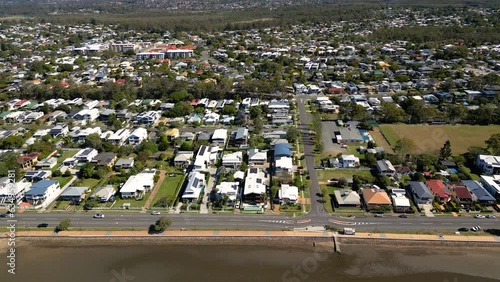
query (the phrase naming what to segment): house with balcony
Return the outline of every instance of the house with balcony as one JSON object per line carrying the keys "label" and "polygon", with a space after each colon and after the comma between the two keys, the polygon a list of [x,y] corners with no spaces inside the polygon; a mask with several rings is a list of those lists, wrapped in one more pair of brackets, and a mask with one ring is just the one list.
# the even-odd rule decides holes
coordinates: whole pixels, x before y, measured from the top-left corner
{"label": "house with balcony", "polygon": [[498,200],[500,200],[500,175],[486,176],[488,175],[483,175],[479,178],[481,178],[481,182],[487,191],[494,197]]}
{"label": "house with balcony", "polygon": [[145,193],[151,190],[154,186],[154,173],[144,173],[144,172],[136,175],[130,176],[128,179],[120,189],[120,194],[121,198],[134,198],[138,200],[142,199]]}
{"label": "house with balcony", "polygon": [[38,162],[35,166],[36,169],[44,169],[49,170],[56,166],[57,164],[57,158],[53,157],[49,158],[46,158],[42,160],[38,161]]}
{"label": "house with balcony", "polygon": [[226,145],[227,139],[227,130],[225,129],[216,129],[213,133],[211,137],[211,142],[213,146],[219,146],[223,147]]}
{"label": "house with balcony", "polygon": [[222,157],[222,166],[229,168],[236,169],[242,164],[243,160],[243,154],[241,151],[237,151],[232,153],[226,154]]}
{"label": "house with balcony", "polygon": [[500,156],[486,155],[478,155],[477,157],[476,164],[485,174],[489,175],[496,174],[500,174]]}
{"label": "house with balcony", "polygon": [[219,148],[217,147],[201,145],[196,155],[194,162],[193,169],[199,171],[206,170],[208,166],[214,164],[217,159],[217,155],[219,151]]}
{"label": "house with balcony", "polygon": [[261,151],[258,150],[260,149],[250,149],[248,152],[248,161],[249,165],[253,166],[254,165],[264,165],[267,161],[267,154],[268,154],[267,150]]}
{"label": "house with balcony", "polygon": [[117,131],[112,135],[107,138],[107,142],[108,141],[117,146],[120,146],[126,143],[128,139],[131,134],[131,131],[128,129],[122,128]]}
{"label": "house with balcony", "polygon": [[25,198],[28,203],[34,206],[46,207],[54,197],[58,190],[60,189],[59,182],[54,180],[42,180],[32,185],[29,189],[25,194]]}
{"label": "house with balcony", "polygon": [[98,151],[96,149],[90,148],[86,148],[77,152],[73,157],[76,160],[80,163],[84,163],[91,162],[93,158],[97,156],[98,155]]}
{"label": "house with balcony", "polygon": [[377,168],[377,171],[382,175],[388,176],[390,177],[395,175],[396,174],[396,170],[392,164],[389,160],[383,159],[385,160],[378,160],[376,164]]}
{"label": "house with balcony", "polygon": [[462,180],[462,183],[468,188],[471,193],[473,197],[473,201],[478,203],[483,206],[490,206],[496,204],[496,200],[484,187],[480,182],[473,180]]}
{"label": "house with balcony", "polygon": [[30,154],[24,155],[18,157],[17,162],[20,165],[21,169],[27,170],[28,169],[32,168],[38,161],[38,157],[39,157],[41,153],[37,152],[31,152]]}
{"label": "house with balcony", "polygon": [[298,187],[289,185],[287,184],[281,184],[281,188],[278,192],[278,197],[281,205],[294,204],[296,204],[298,200],[299,192],[299,191]]}
{"label": "house with balcony", "polygon": [[0,206],[7,204],[11,204],[12,203],[16,205],[20,205],[25,195],[29,188],[32,184],[26,181],[22,181],[13,183],[12,184],[10,179],[6,177],[0,179]]}
{"label": "house with balcony", "polygon": [[241,127],[231,133],[231,139],[230,137],[231,142],[230,143],[234,146],[246,145],[248,143],[249,133],[247,128],[243,127]]}
{"label": "house with balcony", "polygon": [[151,125],[158,121],[161,116],[161,113],[157,111],[148,111],[139,114],[134,118],[134,122],[147,125]]}
{"label": "house with balcony", "polygon": [[246,203],[258,205],[265,205],[264,201],[263,194],[266,193],[266,184],[267,182],[265,173],[261,170],[257,168],[249,168],[246,175],[243,193],[243,201]]}
{"label": "house with balcony", "polygon": [[59,124],[50,129],[49,133],[52,138],[55,138],[60,136],[62,137],[66,136],[69,132],[69,128],[68,125],[64,124]]}
{"label": "house with balcony", "polygon": [[220,184],[216,186],[217,196],[218,199],[222,198],[226,195],[228,200],[227,204],[230,206],[233,206],[239,198],[238,192],[239,188],[239,182],[221,182]]}
{"label": "house with balcony", "polygon": [[132,145],[139,145],[143,140],[147,139],[148,133],[147,135],[147,131],[145,128],[139,127],[141,128],[137,128],[129,135],[128,140],[129,144]]}
{"label": "house with balcony", "polygon": [[406,196],[406,190],[404,189],[392,189],[391,192],[391,196],[392,202],[394,209],[395,212],[402,212],[400,213],[408,212],[412,211],[410,201]]}
{"label": "house with balcony", "polygon": [[205,176],[204,174],[197,171],[192,171],[189,175],[187,184],[183,194],[181,198],[183,202],[187,202],[190,203],[195,202],[199,199],[200,195],[204,190],[206,186]]}

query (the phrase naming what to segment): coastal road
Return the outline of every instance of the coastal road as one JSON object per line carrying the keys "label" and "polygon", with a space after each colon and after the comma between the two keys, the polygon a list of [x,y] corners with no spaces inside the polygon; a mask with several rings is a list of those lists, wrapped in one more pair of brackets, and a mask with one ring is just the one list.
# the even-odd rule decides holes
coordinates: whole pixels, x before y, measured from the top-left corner
{"label": "coastal road", "polygon": [[[316,215],[312,217],[307,216],[294,218],[282,216],[264,215],[232,215],[210,214],[168,214],[167,216],[172,219],[172,228],[203,229],[277,230],[290,229],[301,227],[331,225],[339,228],[352,227],[359,231],[368,231],[372,232],[383,231],[417,231],[421,232],[442,231],[455,231],[461,227],[480,226],[484,229],[500,229],[500,219],[476,219],[472,217],[462,217],[440,216],[432,218],[421,216],[411,216],[407,218],[388,216],[380,218],[376,217],[365,217],[347,218],[329,215],[323,216]],[[43,223],[48,224],[47,228],[54,228],[64,219],[70,219],[72,228],[147,228],[160,217],[142,213],[105,213],[105,219],[93,219],[93,212],[75,213],[36,213],[26,212],[19,214],[15,214],[16,226],[20,228],[34,228]],[[9,222],[3,217],[0,222],[0,227],[7,227]]]}

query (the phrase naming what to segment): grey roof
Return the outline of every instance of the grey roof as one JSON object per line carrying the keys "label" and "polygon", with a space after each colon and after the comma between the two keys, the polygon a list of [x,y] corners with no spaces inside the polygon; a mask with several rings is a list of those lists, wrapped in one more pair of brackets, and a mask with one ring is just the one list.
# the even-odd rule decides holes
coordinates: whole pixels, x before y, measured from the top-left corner
{"label": "grey roof", "polygon": [[109,185],[108,186],[97,188],[94,192],[91,197],[106,197],[112,192],[116,192],[116,191],[113,186]]}
{"label": "grey roof", "polygon": [[433,198],[433,194],[429,191],[428,187],[422,182],[414,181],[408,181],[408,185],[410,185],[410,188],[415,195],[419,198],[421,199],[424,198]]}
{"label": "grey roof", "polygon": [[496,199],[481,185],[478,181],[470,180],[462,180],[462,183],[476,196],[479,201],[495,201]]}
{"label": "grey roof", "polygon": [[242,128],[238,128],[236,131],[235,139],[244,139],[247,135],[248,137],[248,129],[243,127]]}
{"label": "grey roof", "polygon": [[134,163],[134,159],[127,159],[121,158],[123,159],[119,159],[116,163],[115,166],[122,166],[128,164],[128,165],[132,165]]}
{"label": "grey roof", "polygon": [[85,191],[89,189],[89,187],[68,187],[61,193],[60,197],[79,197],[85,193]]}
{"label": "grey roof", "polygon": [[360,205],[360,197],[358,193],[349,189],[344,189],[340,190],[335,190],[334,193],[336,199],[338,204],[341,205]]}

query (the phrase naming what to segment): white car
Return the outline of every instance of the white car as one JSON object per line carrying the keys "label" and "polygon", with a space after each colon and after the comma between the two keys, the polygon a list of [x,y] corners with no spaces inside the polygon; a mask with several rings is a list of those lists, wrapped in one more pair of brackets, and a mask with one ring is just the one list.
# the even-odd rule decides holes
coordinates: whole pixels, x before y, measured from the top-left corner
{"label": "white car", "polygon": [[94,217],[94,218],[99,219],[103,219],[104,218],[104,214],[97,213],[99,214],[95,214]]}
{"label": "white car", "polygon": [[483,219],[486,217],[484,215],[478,214],[473,217],[479,219]]}
{"label": "white car", "polygon": [[492,219],[496,219],[496,216],[494,215],[488,215],[487,218]]}
{"label": "white car", "polygon": [[160,215],[160,212],[158,211],[154,211],[150,214],[155,215]]}

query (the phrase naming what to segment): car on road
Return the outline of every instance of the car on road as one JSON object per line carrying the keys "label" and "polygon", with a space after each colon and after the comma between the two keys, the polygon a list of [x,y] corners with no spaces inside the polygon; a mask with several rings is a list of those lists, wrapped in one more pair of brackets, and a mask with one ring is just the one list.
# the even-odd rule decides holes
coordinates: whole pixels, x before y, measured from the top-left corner
{"label": "car on road", "polygon": [[94,218],[99,219],[103,219],[104,218],[104,214],[98,213],[94,215]]}
{"label": "car on road", "polygon": [[401,214],[400,216],[399,214],[399,218],[407,218],[409,217],[405,214]]}
{"label": "car on road", "polygon": [[486,218],[492,219],[496,219],[496,216],[494,215],[489,215],[485,217],[488,217]]}
{"label": "car on road", "polygon": [[158,211],[154,211],[150,214],[155,215],[160,215],[160,212]]}
{"label": "car on road", "polygon": [[0,218],[4,218],[7,217],[7,214],[0,214]]}
{"label": "car on road", "polygon": [[459,228],[458,231],[463,232],[468,232],[469,230],[469,228],[463,227],[461,228]]}
{"label": "car on road", "polygon": [[484,215],[478,214],[474,216],[474,218],[479,219],[483,219],[486,217]]}
{"label": "car on road", "polygon": [[483,229],[479,226],[474,226],[469,230],[476,232],[478,232],[482,230]]}
{"label": "car on road", "polygon": [[380,213],[376,214],[375,213],[375,217],[383,217],[384,215]]}
{"label": "car on road", "polygon": [[48,227],[48,224],[46,223],[41,223],[39,224],[38,224],[37,228],[44,228]]}

